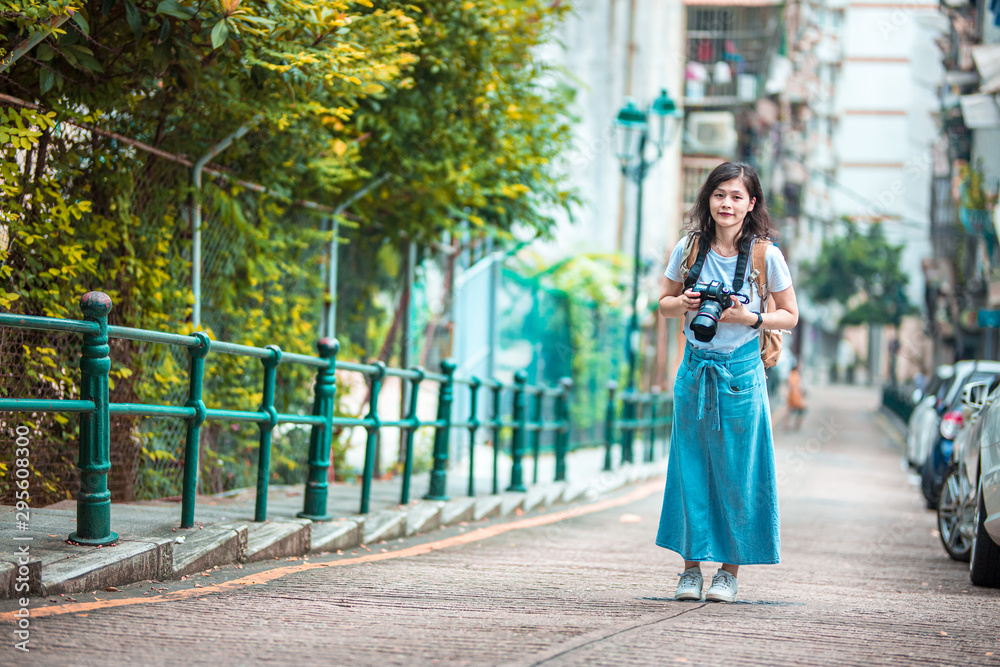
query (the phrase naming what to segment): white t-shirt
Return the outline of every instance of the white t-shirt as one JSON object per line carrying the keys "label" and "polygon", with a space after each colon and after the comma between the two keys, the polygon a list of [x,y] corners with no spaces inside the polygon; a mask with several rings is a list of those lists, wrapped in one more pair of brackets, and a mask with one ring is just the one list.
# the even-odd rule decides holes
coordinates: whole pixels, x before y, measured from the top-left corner
{"label": "white t-shirt", "polygon": [[[715,336],[710,342],[697,341],[689,325],[698,311],[687,311],[684,330],[688,342],[695,347],[720,352],[731,352],[759,336],[759,331],[742,324],[720,322]],[[717,279],[732,290],[738,256],[724,257],[710,248],[697,281],[707,283]],[[771,293],[780,292],[792,286],[790,273],[782,252],[772,244],[765,253],[768,289]],[[671,280],[683,282],[680,269],[687,237],[685,235],[673,249],[664,275]],[[744,306],[750,311],[761,312],[761,298],[749,276],[751,262],[748,260],[746,273],[740,293],[751,300]]]}

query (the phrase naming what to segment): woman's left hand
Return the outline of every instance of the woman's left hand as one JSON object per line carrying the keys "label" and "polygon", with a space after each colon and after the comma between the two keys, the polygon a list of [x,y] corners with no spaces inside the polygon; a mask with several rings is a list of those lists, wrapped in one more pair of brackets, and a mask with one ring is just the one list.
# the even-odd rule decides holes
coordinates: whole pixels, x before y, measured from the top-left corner
{"label": "woman's left hand", "polygon": [[731,296],[733,305],[724,311],[720,318],[720,322],[743,324],[749,326],[757,322],[756,315],[752,314],[738,298],[735,294]]}

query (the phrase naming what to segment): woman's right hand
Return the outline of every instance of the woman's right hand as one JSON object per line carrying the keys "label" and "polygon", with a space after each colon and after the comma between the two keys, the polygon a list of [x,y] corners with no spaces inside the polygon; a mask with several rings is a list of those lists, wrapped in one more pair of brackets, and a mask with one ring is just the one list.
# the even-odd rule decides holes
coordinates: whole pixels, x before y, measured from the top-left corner
{"label": "woman's right hand", "polygon": [[701,303],[700,294],[692,290],[686,290],[679,298],[684,305],[686,311],[697,311],[700,307]]}
{"label": "woman's right hand", "polygon": [[662,316],[668,318],[684,317],[688,311],[695,311],[700,307],[701,303],[698,293],[691,290],[684,290],[684,284],[665,277],[659,301],[659,311]]}

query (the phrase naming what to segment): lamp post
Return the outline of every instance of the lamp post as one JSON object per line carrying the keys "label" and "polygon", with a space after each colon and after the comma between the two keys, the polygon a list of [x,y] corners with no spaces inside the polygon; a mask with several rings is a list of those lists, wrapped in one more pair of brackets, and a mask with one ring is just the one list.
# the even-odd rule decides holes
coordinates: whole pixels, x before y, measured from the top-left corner
{"label": "lamp post", "polygon": [[[630,400],[634,392],[639,336],[638,293],[642,223],[643,182],[652,167],[662,156],[664,150],[673,140],[677,123],[681,113],[664,88],[658,97],[645,110],[638,108],[633,100],[628,99],[617,115],[615,123],[618,133],[618,145],[617,156],[620,162],[622,174],[637,185],[636,210],[636,228],[634,245],[631,316],[626,336],[626,346],[629,365],[626,392],[624,398],[624,420],[634,419],[636,405]],[[634,428],[622,429],[622,462],[633,462],[632,444],[634,437]],[[647,156],[649,143],[655,150],[655,154]]]}

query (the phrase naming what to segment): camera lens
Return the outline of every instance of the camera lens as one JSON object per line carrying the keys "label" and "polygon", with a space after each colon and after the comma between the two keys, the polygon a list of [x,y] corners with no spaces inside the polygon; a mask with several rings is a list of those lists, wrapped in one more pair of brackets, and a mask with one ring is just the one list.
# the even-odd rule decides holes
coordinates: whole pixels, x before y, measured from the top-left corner
{"label": "camera lens", "polygon": [[699,309],[690,326],[695,335],[696,340],[703,342],[708,342],[712,340],[716,334],[718,321],[723,308],[717,301],[706,300]]}

